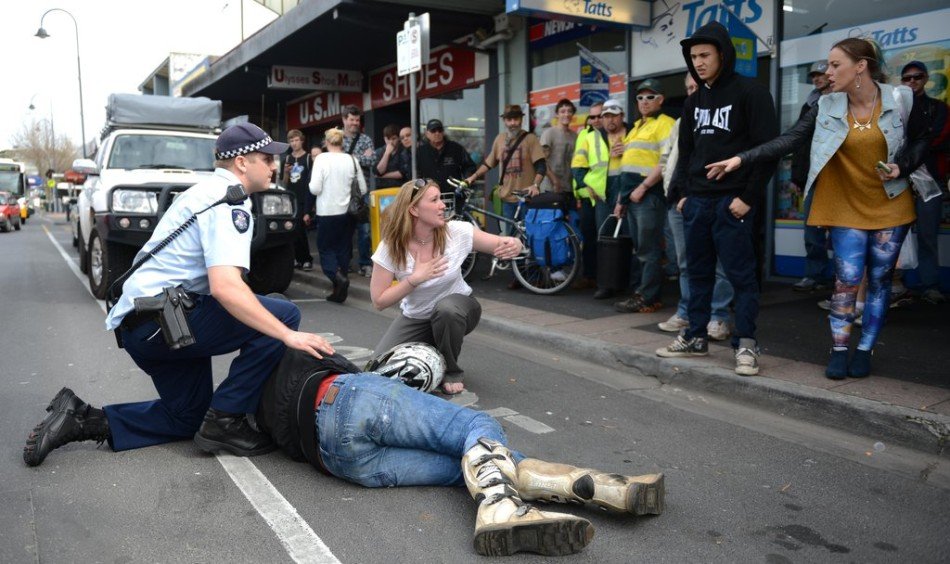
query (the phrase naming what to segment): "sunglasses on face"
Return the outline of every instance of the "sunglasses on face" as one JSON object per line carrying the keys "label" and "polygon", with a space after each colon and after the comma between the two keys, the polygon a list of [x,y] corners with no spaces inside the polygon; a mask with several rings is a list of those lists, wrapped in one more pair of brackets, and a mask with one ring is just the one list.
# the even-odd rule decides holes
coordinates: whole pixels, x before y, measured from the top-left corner
{"label": "sunglasses on face", "polygon": [[652,101],[660,96],[659,94],[648,94],[646,95],[637,95],[636,98],[639,101]]}
{"label": "sunglasses on face", "polygon": [[603,117],[599,114],[595,115],[591,114],[590,116],[589,114],[589,119],[593,120],[597,119],[601,119]]}
{"label": "sunglasses on face", "polygon": [[924,79],[927,75],[923,73],[918,73],[916,74],[911,74],[901,76],[901,82],[919,81]]}

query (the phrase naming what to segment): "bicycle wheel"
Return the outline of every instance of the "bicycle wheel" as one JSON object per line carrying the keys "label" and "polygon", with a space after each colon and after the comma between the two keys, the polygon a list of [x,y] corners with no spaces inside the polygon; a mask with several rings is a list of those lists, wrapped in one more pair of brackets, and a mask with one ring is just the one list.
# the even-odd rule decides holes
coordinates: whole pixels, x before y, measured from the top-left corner
{"label": "bicycle wheel", "polygon": [[566,240],[570,247],[569,257],[566,263],[555,266],[549,266],[540,264],[529,248],[523,226],[519,225],[519,236],[524,247],[524,253],[513,261],[515,277],[530,291],[540,294],[554,294],[568,287],[576,277],[579,272],[581,264],[579,238],[569,223],[564,222],[567,232]]}
{"label": "bicycle wheel", "polygon": [[[461,272],[463,279],[468,279],[474,269],[476,263],[478,258],[478,253],[473,250],[464,260],[461,266]],[[480,229],[480,227],[475,219],[469,213],[465,213],[461,216],[456,216],[452,221],[466,221],[472,224],[475,229]]]}

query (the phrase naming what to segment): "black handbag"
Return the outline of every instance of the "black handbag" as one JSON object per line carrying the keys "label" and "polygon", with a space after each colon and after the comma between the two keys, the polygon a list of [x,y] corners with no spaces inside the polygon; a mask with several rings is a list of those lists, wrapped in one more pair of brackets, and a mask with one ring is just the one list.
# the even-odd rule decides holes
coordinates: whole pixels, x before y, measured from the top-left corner
{"label": "black handbag", "polygon": [[361,194],[357,175],[361,174],[355,158],[353,156],[354,172],[354,176],[351,182],[351,195],[347,210],[347,214],[351,217],[358,223],[365,223],[369,221],[369,206],[364,200]]}

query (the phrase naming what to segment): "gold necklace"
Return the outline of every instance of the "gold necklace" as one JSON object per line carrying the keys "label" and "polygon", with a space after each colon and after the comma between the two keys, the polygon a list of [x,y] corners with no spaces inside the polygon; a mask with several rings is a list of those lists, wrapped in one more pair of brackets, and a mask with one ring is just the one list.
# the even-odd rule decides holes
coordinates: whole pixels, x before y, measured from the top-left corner
{"label": "gold necklace", "polygon": [[852,128],[861,131],[870,130],[873,126],[873,119],[877,96],[878,91],[875,91],[872,101],[870,113],[867,122],[860,122],[856,117],[853,110],[849,104],[849,109],[853,122]]}

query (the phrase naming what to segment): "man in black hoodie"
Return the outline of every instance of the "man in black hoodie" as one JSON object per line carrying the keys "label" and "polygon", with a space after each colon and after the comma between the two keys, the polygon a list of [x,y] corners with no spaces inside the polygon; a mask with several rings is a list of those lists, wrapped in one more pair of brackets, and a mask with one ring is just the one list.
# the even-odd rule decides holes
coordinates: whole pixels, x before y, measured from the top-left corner
{"label": "man in black hoodie", "polygon": [[721,261],[727,276],[735,290],[735,331],[732,338],[736,359],[736,373],[745,376],[758,374],[758,348],[755,335],[759,296],[756,254],[754,244],[756,218],[764,201],[764,192],[775,163],[757,165],[741,171],[745,174],[727,177],[720,181],[708,179],[705,165],[771,140],[780,132],[772,98],[767,89],[754,81],[734,73],[735,49],[725,27],[716,21],[703,26],[681,43],[688,70],[701,87],[686,100],[680,127],[678,145],[680,154],[670,192],[676,198],[684,216],[690,291],[688,314],[690,326],[669,346],[656,350],[661,357],[703,356],[708,354],[707,334],[717,258]]}

